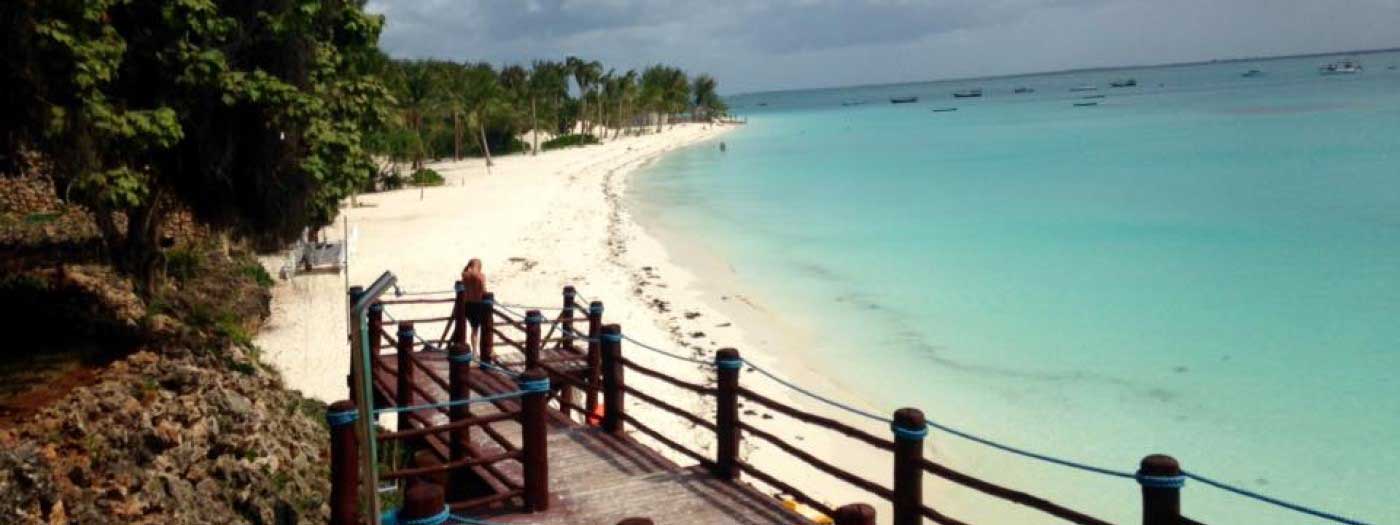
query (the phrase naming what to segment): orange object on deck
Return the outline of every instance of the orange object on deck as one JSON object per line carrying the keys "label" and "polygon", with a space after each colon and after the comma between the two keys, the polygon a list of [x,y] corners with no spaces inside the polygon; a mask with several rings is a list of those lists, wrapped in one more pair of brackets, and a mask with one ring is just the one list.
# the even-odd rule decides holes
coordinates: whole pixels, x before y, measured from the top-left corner
{"label": "orange object on deck", "polygon": [[604,418],[605,412],[604,406],[601,404],[596,405],[593,413],[587,416],[586,421],[588,426],[593,427],[598,427]]}

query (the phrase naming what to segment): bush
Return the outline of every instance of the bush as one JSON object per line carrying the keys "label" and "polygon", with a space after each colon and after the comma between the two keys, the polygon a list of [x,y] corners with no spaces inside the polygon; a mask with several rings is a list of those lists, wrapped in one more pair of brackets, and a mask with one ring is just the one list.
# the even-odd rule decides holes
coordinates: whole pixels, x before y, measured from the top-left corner
{"label": "bush", "polygon": [[264,288],[269,288],[275,285],[274,280],[261,264],[254,263],[241,266],[240,271],[242,274],[251,278],[260,286]]}
{"label": "bush", "polygon": [[177,280],[185,281],[195,276],[205,262],[204,254],[195,248],[185,247],[170,250],[166,255],[166,268],[169,275]]}
{"label": "bush", "polygon": [[570,134],[557,137],[541,144],[541,150],[548,150],[568,147],[588,145],[599,144],[598,138],[590,134]]}
{"label": "bush", "polygon": [[438,186],[444,184],[445,180],[442,176],[435,171],[427,168],[423,168],[414,173],[411,178],[411,182],[415,185],[420,186]]}

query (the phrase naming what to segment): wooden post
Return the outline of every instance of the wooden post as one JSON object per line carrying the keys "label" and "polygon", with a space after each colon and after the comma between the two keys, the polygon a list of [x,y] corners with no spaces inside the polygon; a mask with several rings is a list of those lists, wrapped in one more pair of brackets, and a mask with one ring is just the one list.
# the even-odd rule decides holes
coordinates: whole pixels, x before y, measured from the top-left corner
{"label": "wooden post", "polygon": [[[563,297],[563,307],[558,322],[562,325],[559,329],[561,342],[558,346],[561,350],[563,355],[570,356],[574,355],[576,349],[573,345],[574,315],[576,291],[573,286],[565,286],[562,293]],[[570,403],[574,403],[574,389],[570,383],[561,381],[558,390],[559,399]],[[562,401],[559,405],[559,410],[564,417],[570,417],[570,408]]]}
{"label": "wooden post", "polygon": [[1143,502],[1143,525],[1177,525],[1181,523],[1180,498],[1180,490],[1185,481],[1177,460],[1170,456],[1159,454],[1146,456],[1142,461],[1136,477],[1141,487]]}
{"label": "wooden post", "polygon": [[835,525],[876,525],[876,511],[872,506],[862,503],[849,504],[836,509],[832,518]]}
{"label": "wooden post", "polygon": [[[441,465],[442,461],[438,458],[435,451],[425,448],[415,452],[412,457],[411,464],[413,468],[435,467]],[[410,477],[406,482],[406,487],[411,488],[417,484],[429,483],[445,488],[447,485],[447,472],[434,472]]]}
{"label": "wooden post", "polygon": [[547,510],[549,494],[548,485],[548,464],[546,414],[547,400],[550,384],[547,374],[539,368],[529,368],[517,379],[518,389],[528,393],[521,398],[522,454],[524,497],[526,509],[532,512]]}
{"label": "wooden post", "polygon": [[603,427],[605,431],[616,434],[622,433],[623,429],[624,395],[623,391],[625,383],[621,358],[621,346],[622,336],[620,326],[616,324],[610,324],[602,327],[600,335],[601,343],[603,376],[602,381],[604,392],[604,408]]}
{"label": "wooden post", "polygon": [[540,363],[541,339],[541,324],[545,319],[539,310],[527,310],[525,314],[525,367],[529,369],[538,367]]}
{"label": "wooden post", "polygon": [[487,292],[483,294],[482,302],[486,304],[488,311],[482,326],[479,328],[480,338],[478,352],[478,357],[482,362],[493,363],[494,331],[493,325],[495,320],[494,309],[494,293]]}
{"label": "wooden post", "polygon": [[[413,344],[415,331],[413,322],[409,321],[398,322],[397,339],[397,372],[396,397],[395,402],[398,407],[405,407],[413,405],[413,388],[415,373],[415,367],[412,361]],[[410,411],[397,412],[397,430],[404,431],[411,429]]]}
{"label": "wooden post", "polygon": [[346,377],[347,385],[350,395],[350,399],[359,399],[359,389],[360,385],[355,373],[359,366],[359,350],[358,343],[354,338],[356,320],[353,315],[353,308],[364,294],[364,287],[356,285],[349,288],[347,295],[349,305],[347,309],[347,338],[350,348],[349,356],[350,360],[349,372]]}
{"label": "wooden post", "polygon": [[454,300],[453,319],[454,331],[452,334],[452,342],[464,348],[468,346],[469,327],[466,318],[466,309],[465,286],[461,281],[457,281],[454,285],[455,296]]}
{"label": "wooden post", "polygon": [[[472,355],[464,340],[466,336],[462,335],[459,341],[454,341],[448,355],[450,397],[453,402],[470,398],[470,374]],[[451,461],[461,461],[467,459],[470,440],[470,429],[466,427],[451,430],[449,450]],[[460,468],[451,472],[450,481],[445,487],[450,498],[455,501],[466,497],[462,492],[471,484],[471,477],[468,469]],[[449,408],[449,420],[455,423],[471,417],[470,405],[462,404]]]}
{"label": "wooden post", "polygon": [[377,358],[382,348],[383,340],[383,305],[379,302],[375,302],[368,308],[367,319],[370,354],[372,367],[377,367],[379,363]]}
{"label": "wooden post", "polygon": [[423,525],[440,525],[446,523],[449,518],[449,511],[445,503],[445,496],[442,487],[432,483],[415,483],[404,491],[404,503],[398,514],[398,523],[413,523]]}
{"label": "wooden post", "polygon": [[573,286],[565,286],[563,289],[563,308],[561,312],[560,321],[563,326],[561,328],[561,347],[573,351],[574,315],[576,291]]}
{"label": "wooden post", "polygon": [[587,356],[588,368],[587,382],[589,387],[586,396],[587,421],[595,425],[600,423],[594,415],[597,410],[601,379],[601,346],[600,342],[603,310],[604,311],[603,303],[599,301],[594,301],[589,304],[588,317],[588,352]]}
{"label": "wooden post", "polygon": [[330,525],[354,525],[358,520],[359,469],[356,431],[354,425],[358,418],[358,412],[355,404],[347,399],[330,404],[326,412],[326,417],[331,433],[331,491],[330,506],[331,512]]}
{"label": "wooden post", "polygon": [[921,464],[923,457],[923,444],[928,432],[923,412],[914,408],[902,408],[895,411],[892,425],[895,441],[893,496],[893,525],[920,525],[921,519],[923,470]]}
{"label": "wooden post", "polygon": [[721,479],[730,480],[737,479],[739,474],[738,455],[740,436],[738,414],[738,397],[739,375],[743,362],[738,351],[732,348],[725,348],[717,351],[714,363],[717,369],[716,420],[716,464],[713,473]]}

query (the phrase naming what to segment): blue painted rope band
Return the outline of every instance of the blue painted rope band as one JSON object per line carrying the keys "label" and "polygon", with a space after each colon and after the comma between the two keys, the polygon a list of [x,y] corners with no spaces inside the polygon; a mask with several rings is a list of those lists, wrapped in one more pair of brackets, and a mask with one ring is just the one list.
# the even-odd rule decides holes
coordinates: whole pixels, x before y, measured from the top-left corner
{"label": "blue painted rope band", "polygon": [[394,512],[396,525],[441,525],[447,522],[451,515],[450,508],[444,505],[443,510],[437,514],[423,518],[411,519],[403,518],[397,514],[402,510]]}
{"label": "blue painted rope band", "polygon": [[604,309],[602,305],[591,305],[588,310],[591,315],[602,315]]}
{"label": "blue painted rope band", "polygon": [[458,283],[454,283],[454,287],[453,288],[454,292],[461,292],[465,291],[465,287],[463,283],[457,282]]}
{"label": "blue painted rope band", "polygon": [[373,303],[369,308],[369,312],[379,313],[383,311],[383,305],[380,303]]}
{"label": "blue painted rope band", "polygon": [[490,299],[481,299],[483,300],[479,301],[481,303],[489,306],[493,306],[495,304],[494,300]]}
{"label": "blue painted rope band", "polygon": [[622,334],[617,334],[603,333],[599,336],[603,342],[620,343],[622,340]]}
{"label": "blue painted rope band", "polygon": [[448,357],[448,361],[454,363],[468,364],[472,362],[474,358],[470,352],[465,352],[458,354],[449,353]]}
{"label": "blue painted rope band", "polygon": [[525,322],[528,324],[538,324],[543,323],[545,319],[541,313],[536,315],[527,315],[525,318]]}
{"label": "blue painted rope band", "polygon": [[572,291],[568,291],[563,293],[563,297],[571,299],[576,297],[576,292]]}
{"label": "blue painted rope band", "polygon": [[406,338],[412,338],[416,336],[416,331],[412,329],[402,329],[397,331],[398,339],[403,340]]}
{"label": "blue painted rope band", "polygon": [[1142,487],[1153,488],[1178,489],[1183,487],[1187,478],[1185,475],[1169,476],[1153,476],[1140,474],[1135,474],[1135,478]]}
{"label": "blue painted rope band", "polygon": [[922,440],[926,438],[928,434],[928,429],[926,426],[915,429],[904,428],[892,423],[891,428],[896,438],[905,440],[916,441]]}
{"label": "blue painted rope band", "polygon": [[550,382],[548,378],[542,378],[544,379],[532,380],[520,380],[516,382],[521,391],[529,393],[548,392],[550,389]]}
{"label": "blue painted rope band", "polygon": [[720,359],[715,361],[715,366],[720,369],[731,370],[742,368],[744,361],[741,359],[734,358],[736,359]]}
{"label": "blue painted rope band", "polygon": [[354,410],[330,412],[326,414],[327,423],[332,427],[337,427],[353,423],[358,419],[358,411]]}

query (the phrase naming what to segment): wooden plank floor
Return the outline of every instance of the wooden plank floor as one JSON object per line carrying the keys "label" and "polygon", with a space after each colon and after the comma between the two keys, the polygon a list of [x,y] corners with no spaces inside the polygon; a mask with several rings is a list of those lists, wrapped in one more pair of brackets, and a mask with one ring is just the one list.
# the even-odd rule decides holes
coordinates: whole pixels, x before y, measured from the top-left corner
{"label": "wooden plank floor", "polygon": [[[519,501],[487,511],[467,513],[493,522],[550,525],[612,525],[627,517],[649,517],[659,524],[799,524],[810,521],[783,508],[778,501],[743,483],[724,482],[709,475],[702,467],[681,467],[627,436],[617,436],[578,424],[551,408],[548,444],[550,492],[550,510],[538,513],[521,513]],[[445,381],[448,375],[445,353],[416,351],[415,358],[425,366],[415,371],[420,392],[414,392],[415,404],[446,399],[446,391],[424,371],[424,367]],[[475,472],[499,492],[521,485],[521,463],[511,460],[497,463],[494,473],[478,467]],[[477,396],[516,390],[512,380],[504,375],[474,368],[469,379]],[[379,356],[375,374],[376,389],[383,399],[394,400],[396,380],[396,356],[391,353]],[[491,455],[504,451],[506,447],[480,429],[472,428],[471,441],[478,454]],[[489,426],[510,446],[520,446],[520,425],[514,421],[502,421]],[[472,405],[474,416],[517,408],[517,403],[510,399],[494,405]],[[445,412],[433,410],[414,414],[418,422],[446,423]],[[446,443],[439,439],[429,441],[440,456],[446,457]]]}

